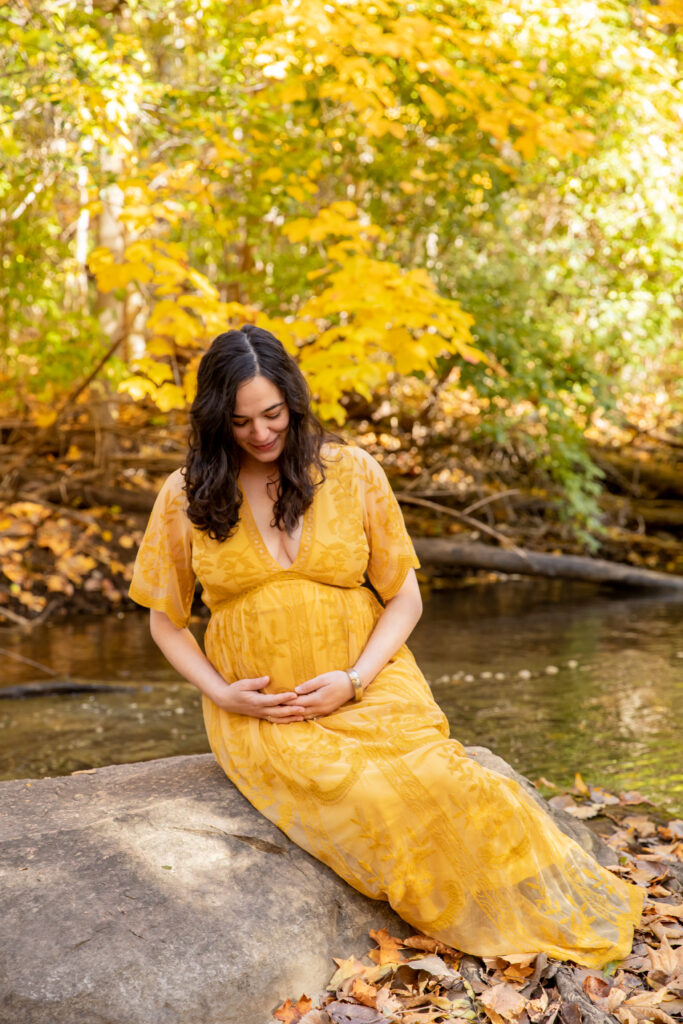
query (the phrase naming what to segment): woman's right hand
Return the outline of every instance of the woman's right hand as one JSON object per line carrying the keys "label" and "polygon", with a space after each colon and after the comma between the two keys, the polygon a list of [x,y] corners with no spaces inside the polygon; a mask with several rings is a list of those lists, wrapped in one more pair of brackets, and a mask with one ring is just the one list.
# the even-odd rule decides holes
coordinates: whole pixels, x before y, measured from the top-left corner
{"label": "woman's right hand", "polygon": [[219,707],[234,713],[260,718],[279,724],[301,721],[308,717],[298,695],[293,692],[266,694],[259,692],[269,683],[269,677],[247,678],[228,683],[207,658],[189,629],[176,627],[164,612],[151,610],[150,621],[152,637],[173,667],[189,682],[196,687]]}
{"label": "woman's right hand", "polygon": [[269,683],[269,676],[254,678],[245,678],[226,685],[217,696],[210,695],[210,699],[220,707],[230,712],[264,719],[274,724],[282,724],[304,720],[306,713],[304,707],[297,703],[298,695],[293,692],[267,694],[259,692]]}

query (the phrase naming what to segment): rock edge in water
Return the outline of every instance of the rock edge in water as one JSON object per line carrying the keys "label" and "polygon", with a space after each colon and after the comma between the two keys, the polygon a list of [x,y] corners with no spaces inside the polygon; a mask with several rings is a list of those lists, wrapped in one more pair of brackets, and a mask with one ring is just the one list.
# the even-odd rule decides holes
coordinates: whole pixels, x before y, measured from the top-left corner
{"label": "rock edge in water", "polygon": [[[413,931],[385,903],[365,898],[293,843],[254,809],[229,782],[211,754],[108,767],[72,776],[0,783],[0,948],[0,1024],[264,1024],[283,995],[313,994],[325,986],[333,968],[331,958],[362,954],[368,947],[368,930],[383,927],[402,937]],[[516,779],[545,807],[560,827],[592,852],[603,864],[615,862],[615,855],[582,823],[548,807],[530,783],[484,747],[473,747],[467,753],[488,768]]]}

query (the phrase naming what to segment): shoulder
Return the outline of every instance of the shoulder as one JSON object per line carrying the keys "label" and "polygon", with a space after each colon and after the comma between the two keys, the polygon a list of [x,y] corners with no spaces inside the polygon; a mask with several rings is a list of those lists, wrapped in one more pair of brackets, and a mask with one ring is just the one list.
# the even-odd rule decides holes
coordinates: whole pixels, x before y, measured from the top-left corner
{"label": "shoulder", "polygon": [[353,442],[347,444],[329,443],[325,444],[321,450],[326,469],[331,468],[355,475],[365,479],[370,475],[383,472],[377,460],[366,451]]}
{"label": "shoulder", "polygon": [[187,498],[185,490],[185,482],[183,470],[179,468],[169,475],[164,482],[158,493],[156,501],[167,513],[185,513],[187,508]]}

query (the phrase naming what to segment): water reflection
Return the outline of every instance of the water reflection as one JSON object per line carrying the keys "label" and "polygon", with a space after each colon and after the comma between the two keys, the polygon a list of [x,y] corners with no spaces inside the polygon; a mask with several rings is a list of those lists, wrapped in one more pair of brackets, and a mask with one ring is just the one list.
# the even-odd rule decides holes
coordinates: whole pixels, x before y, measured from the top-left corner
{"label": "water reflection", "polygon": [[[490,746],[527,775],[566,784],[578,769],[587,780],[617,789],[639,789],[674,812],[683,813],[683,600],[655,595],[623,598],[584,585],[520,580],[435,592],[426,597],[424,615],[410,644],[451,724],[452,733],[465,742]],[[89,767],[207,750],[197,692],[179,680],[150,641],[145,614],[74,620],[44,628],[27,638],[19,632],[3,633],[0,647],[50,666],[63,679],[124,682],[136,692],[62,695],[0,701],[0,776],[4,778],[61,774]],[[40,679],[41,672],[3,655],[4,686]],[[192,626],[201,637],[203,623]]]}

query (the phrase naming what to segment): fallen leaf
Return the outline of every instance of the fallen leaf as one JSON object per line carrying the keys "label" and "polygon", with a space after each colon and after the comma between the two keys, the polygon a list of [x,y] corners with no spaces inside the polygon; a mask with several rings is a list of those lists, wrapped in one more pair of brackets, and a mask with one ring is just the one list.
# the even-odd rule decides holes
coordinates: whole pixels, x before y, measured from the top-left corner
{"label": "fallen leaf", "polygon": [[562,810],[566,810],[577,806],[575,802],[571,796],[567,794],[563,794],[561,795],[553,796],[548,801],[549,805],[554,808]]}
{"label": "fallen leaf", "polygon": [[619,800],[622,805],[643,804],[651,804],[651,801],[645,796],[637,790],[631,790],[619,795]]}
{"label": "fallen leaf", "polygon": [[312,1009],[312,1000],[303,994],[299,999],[296,1004],[292,1004],[290,998],[273,1012],[273,1017],[285,1024],[299,1024],[302,1017]]}
{"label": "fallen leaf", "polygon": [[487,1015],[494,1024],[499,1024],[503,1021],[517,1021],[525,1009],[527,1001],[519,991],[507,982],[501,982],[485,991],[478,997]]}
{"label": "fallen leaf", "polygon": [[665,827],[659,827],[658,831],[664,838],[671,839],[679,839],[683,840],[683,820],[677,819],[669,821]]}
{"label": "fallen leaf", "polygon": [[422,950],[433,953],[450,955],[458,959],[463,955],[458,951],[435,939],[424,935],[414,935],[404,940],[404,946]]}
{"label": "fallen leaf", "polygon": [[402,1004],[399,998],[392,993],[389,986],[385,984],[377,993],[375,1004],[378,1011],[385,1016],[390,1017],[397,1015],[402,1008]]}
{"label": "fallen leaf", "polygon": [[582,777],[580,773],[577,772],[575,775],[574,785],[572,790],[583,796],[589,796],[589,789]]}
{"label": "fallen leaf", "polygon": [[666,936],[663,936],[659,949],[651,949],[648,954],[650,967],[648,978],[654,974],[657,980],[663,983],[671,976],[675,979],[679,973],[683,973],[683,946],[673,950]]}
{"label": "fallen leaf", "polygon": [[578,819],[583,820],[589,819],[597,816],[604,807],[604,804],[587,804],[583,805],[576,805],[573,807],[567,807],[566,810],[569,814]]}
{"label": "fallen leaf", "polygon": [[656,826],[651,820],[643,815],[636,815],[623,818],[622,824],[634,829],[640,837],[645,837],[656,834]]}
{"label": "fallen leaf", "polygon": [[591,802],[606,805],[618,805],[620,802],[619,797],[607,791],[599,786],[589,786],[589,794]]}
{"label": "fallen leaf", "polygon": [[461,978],[460,974],[452,970],[439,956],[434,954],[406,961],[405,966],[413,970],[419,971],[423,970],[440,979],[445,978],[452,982],[459,982]]}
{"label": "fallen leaf", "polygon": [[379,949],[373,950],[369,953],[370,958],[375,962],[381,965],[389,963],[397,963],[401,962],[405,959],[399,951],[404,945],[403,940],[390,936],[386,929],[372,930],[369,933],[370,937],[378,944]]}
{"label": "fallen leaf", "polygon": [[361,1004],[365,1006],[376,1008],[376,1001],[377,991],[376,987],[366,982],[361,977],[356,977],[353,981],[350,990],[350,995]]}
{"label": "fallen leaf", "polygon": [[561,1005],[560,1010],[560,1017],[564,1024],[582,1024],[582,1013],[578,1004],[574,1002],[566,1002]]}
{"label": "fallen leaf", "polygon": [[667,987],[662,987],[656,991],[639,991],[630,996],[623,1004],[637,1019],[644,1019],[662,1022],[662,1024],[675,1024],[672,1018],[661,1009],[660,1005],[667,993]]}
{"label": "fallen leaf", "polygon": [[347,960],[343,960],[334,958],[334,962],[337,964],[337,970],[329,981],[327,988],[335,991],[342,983],[348,979],[357,975],[361,975],[365,971],[365,966],[355,956],[351,956]]}
{"label": "fallen leaf", "polygon": [[301,1018],[299,1024],[332,1024],[329,1016],[324,1009],[314,1008]]}
{"label": "fallen leaf", "polygon": [[604,979],[590,975],[584,979],[582,986],[583,990],[593,1002],[599,1002],[605,1000],[610,990],[610,985]]}
{"label": "fallen leaf", "polygon": [[538,998],[532,999],[527,1002],[526,1011],[530,1020],[535,1024],[541,1020],[547,1010],[549,999],[546,990],[542,989]]}
{"label": "fallen leaf", "polygon": [[653,902],[652,906],[659,915],[664,917],[683,918],[683,904],[676,904],[660,902]]}
{"label": "fallen leaf", "polygon": [[361,1005],[338,1001],[334,1001],[325,1006],[325,1010],[335,1024],[386,1024],[387,1019],[374,1008]]}

